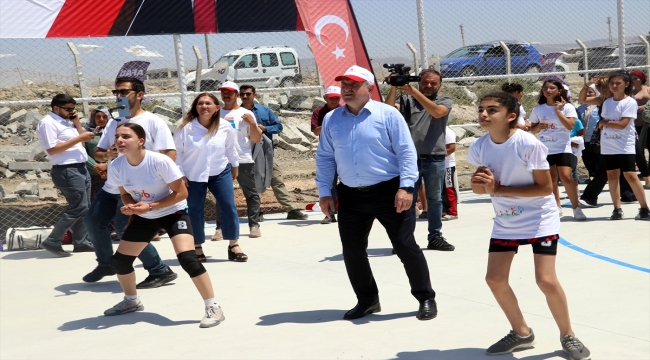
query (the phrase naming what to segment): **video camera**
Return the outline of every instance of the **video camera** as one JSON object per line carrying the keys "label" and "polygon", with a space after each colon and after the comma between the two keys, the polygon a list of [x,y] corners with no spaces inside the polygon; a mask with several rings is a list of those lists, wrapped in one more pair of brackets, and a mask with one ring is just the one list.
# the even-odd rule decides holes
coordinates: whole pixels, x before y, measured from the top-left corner
{"label": "video camera", "polygon": [[394,74],[387,78],[383,81],[388,83],[392,86],[402,86],[407,84],[410,82],[419,82],[422,78],[419,76],[411,76],[410,73],[411,67],[404,66],[404,64],[383,64],[384,69],[385,67],[390,72]]}

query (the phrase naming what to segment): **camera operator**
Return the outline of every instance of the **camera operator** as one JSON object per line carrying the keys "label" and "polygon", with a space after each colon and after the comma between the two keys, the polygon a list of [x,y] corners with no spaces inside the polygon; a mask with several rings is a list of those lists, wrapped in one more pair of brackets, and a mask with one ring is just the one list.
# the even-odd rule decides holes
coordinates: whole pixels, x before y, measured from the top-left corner
{"label": "camera operator", "polygon": [[[447,242],[442,235],[442,201],[441,194],[444,182],[445,172],[445,159],[446,153],[445,136],[448,119],[452,106],[452,99],[444,96],[437,96],[442,84],[442,76],[437,70],[425,70],[420,73],[419,89],[412,86],[408,83],[402,86],[392,86],[384,102],[397,107],[406,120],[418,155],[417,163],[420,175],[414,189],[414,197],[411,210],[414,221],[418,190],[424,180],[426,198],[428,203],[428,250],[454,251],[455,247]],[[404,93],[396,104],[396,90],[400,90]],[[396,73],[392,72],[388,79],[390,84],[390,78]]]}

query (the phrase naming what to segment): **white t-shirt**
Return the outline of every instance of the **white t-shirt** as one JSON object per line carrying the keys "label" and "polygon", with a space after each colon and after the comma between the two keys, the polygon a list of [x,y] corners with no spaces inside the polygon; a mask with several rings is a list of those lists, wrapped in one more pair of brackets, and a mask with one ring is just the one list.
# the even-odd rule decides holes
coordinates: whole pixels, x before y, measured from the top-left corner
{"label": "white t-shirt", "polygon": [[252,154],[252,146],[253,144],[250,138],[251,131],[248,123],[242,119],[242,116],[247,113],[255,118],[254,114],[249,110],[242,107],[234,110],[226,110],[222,108],[220,111],[220,115],[235,131],[237,138],[237,148],[240,164],[246,164],[253,163]]}
{"label": "white t-shirt", "polygon": [[[504,144],[495,144],[488,134],[481,137],[470,145],[467,161],[477,166],[484,166],[490,169],[498,183],[503,186],[521,187],[535,184],[532,170],[545,170],[550,168],[546,159],[548,150],[535,136],[522,130],[517,130]],[[500,239],[527,239],[559,234],[560,224],[557,207],[553,193],[546,196],[528,197],[504,196],[491,196],[493,206],[495,213],[494,226],[490,237]]]}
{"label": "white t-shirt", "polygon": [[519,116],[517,120],[517,124],[523,126],[525,126],[525,120],[526,112],[523,106],[523,105],[520,104],[520,112]]}
{"label": "white t-shirt", "polygon": [[195,119],[179,130],[177,129],[174,135],[175,146],[177,151],[176,163],[179,167],[181,171],[190,181],[197,182],[208,182],[208,177],[220,174],[226,167],[229,162],[235,167],[239,166],[234,130],[230,124],[222,119],[220,121],[219,127],[215,135],[206,137],[208,130]]}
{"label": "white t-shirt", "polygon": [[[169,150],[175,150],[174,140],[170,131],[165,122],[160,118],[154,114],[146,111],[144,114],[130,118],[118,118],[119,121],[111,119],[107,124],[97,147],[106,150],[115,144],[115,135],[117,126],[124,123],[134,123],[139,125],[144,129],[146,137],[145,142],[145,148],[152,151]],[[113,194],[120,194],[115,181],[111,178],[109,170],[106,182],[102,189],[107,192]]]}
{"label": "white t-shirt", "polygon": [[[570,131],[573,129],[567,129],[561,122],[555,112],[555,106],[551,106],[546,104],[542,104],[535,107],[532,111],[529,120],[532,123],[548,122],[549,126],[548,129],[541,130],[536,136],[548,149],[549,154],[571,153],[570,138]],[[562,112],[566,118],[577,118],[577,113],[575,108],[572,104],[568,103],[563,106]]]}
{"label": "white t-shirt", "polygon": [[52,148],[59,143],[65,142],[75,138],[80,135],[74,125],[68,120],[62,118],[51,112],[46,116],[40,120],[37,126],[36,131],[39,143],[45,152],[49,162],[53,165],[64,165],[78,163],[85,163],[87,160],[87,154],[83,143],[78,143],[58,154],[50,154],[46,151]]}
{"label": "white t-shirt", "polygon": [[610,97],[603,103],[601,116],[603,120],[614,121],[619,121],[623,118],[627,117],[631,118],[627,126],[623,129],[615,129],[608,127],[603,128],[601,134],[601,154],[607,155],[618,154],[635,154],[635,149],[636,131],[634,125],[634,121],[637,117],[638,105],[634,98],[628,96],[620,101],[616,101]]}
{"label": "white t-shirt", "polygon": [[[139,202],[148,203],[160,201],[173,192],[167,185],[177,180],[183,176],[178,167],[171,158],[158,152],[146,151],[145,156],[142,162],[135,166],[130,165],[125,156],[120,156],[114,160],[109,168],[109,174],[114,178],[117,185],[122,187],[129,193],[136,203]],[[139,215],[144,218],[151,219],[159,218],[176,212],[180,210],[184,210],[187,206],[186,200],[181,201],[166,207],[150,211]]]}
{"label": "white t-shirt", "polygon": [[[456,134],[450,127],[446,127],[445,142],[445,144],[449,144],[456,143]],[[455,157],[455,152],[445,157],[445,164],[446,168],[454,167],[456,166]]]}

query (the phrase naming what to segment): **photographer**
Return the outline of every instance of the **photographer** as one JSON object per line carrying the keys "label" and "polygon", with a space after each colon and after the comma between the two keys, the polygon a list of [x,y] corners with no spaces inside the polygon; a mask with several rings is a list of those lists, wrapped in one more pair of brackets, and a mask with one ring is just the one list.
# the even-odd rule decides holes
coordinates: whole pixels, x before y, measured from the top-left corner
{"label": "photographer", "polygon": [[[441,195],[445,174],[445,159],[446,153],[445,136],[448,119],[452,106],[452,98],[437,95],[442,83],[442,75],[437,70],[425,70],[420,73],[419,90],[407,83],[401,86],[394,86],[395,82],[392,82],[390,90],[384,102],[397,107],[404,117],[408,125],[418,156],[417,163],[420,176],[415,185],[412,209],[412,216],[415,222],[415,207],[418,190],[424,179],[426,197],[428,204],[428,250],[454,251],[455,247],[447,242],[442,235],[442,200]],[[390,84],[391,77],[402,70],[401,66],[394,66],[387,80]],[[396,104],[396,90],[400,90],[404,93]]]}

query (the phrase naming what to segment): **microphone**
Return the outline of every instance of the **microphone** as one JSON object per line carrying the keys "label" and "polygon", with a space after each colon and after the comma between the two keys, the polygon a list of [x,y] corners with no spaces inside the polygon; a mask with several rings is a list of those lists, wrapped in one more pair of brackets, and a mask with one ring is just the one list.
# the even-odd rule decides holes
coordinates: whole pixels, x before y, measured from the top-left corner
{"label": "microphone", "polygon": [[122,110],[126,109],[126,106],[124,105],[119,105],[119,106],[112,108],[109,109],[109,112],[112,112],[116,110]]}

